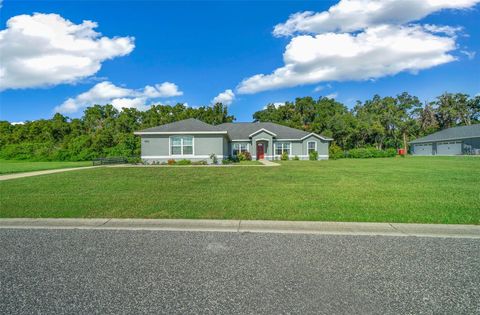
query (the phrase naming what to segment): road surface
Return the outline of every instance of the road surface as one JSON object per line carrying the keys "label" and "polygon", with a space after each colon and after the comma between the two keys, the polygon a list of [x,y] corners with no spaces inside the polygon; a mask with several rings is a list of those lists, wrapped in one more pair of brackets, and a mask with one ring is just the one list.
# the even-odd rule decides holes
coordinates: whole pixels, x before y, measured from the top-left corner
{"label": "road surface", "polygon": [[273,314],[286,313],[309,314],[396,314],[402,313],[469,314],[480,313],[480,239],[376,236],[360,236],[202,232],[55,229],[47,230],[25,229],[0,229],[0,314],[60,313],[117,314],[159,313],[196,314],[200,313],[247,314]]}

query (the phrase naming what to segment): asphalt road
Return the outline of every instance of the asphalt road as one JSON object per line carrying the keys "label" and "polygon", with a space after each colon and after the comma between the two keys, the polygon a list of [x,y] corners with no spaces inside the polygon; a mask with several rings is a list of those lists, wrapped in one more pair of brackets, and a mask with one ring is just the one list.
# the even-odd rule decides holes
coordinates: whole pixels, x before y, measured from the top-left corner
{"label": "asphalt road", "polygon": [[76,230],[28,230],[0,229],[0,314],[65,313],[69,314],[120,313],[128,314],[149,313],[225,313],[256,313],[277,314],[281,313],[368,314],[476,314],[480,314],[480,240],[468,239],[370,236],[342,236],[279,234],[143,231]]}

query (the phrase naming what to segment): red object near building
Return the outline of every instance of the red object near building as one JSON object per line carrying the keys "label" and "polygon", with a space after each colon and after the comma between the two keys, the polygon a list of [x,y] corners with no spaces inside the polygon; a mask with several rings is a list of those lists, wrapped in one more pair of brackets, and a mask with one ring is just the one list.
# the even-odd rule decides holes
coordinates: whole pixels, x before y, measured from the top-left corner
{"label": "red object near building", "polygon": [[405,149],[398,149],[398,154],[401,155],[405,155],[406,154]]}

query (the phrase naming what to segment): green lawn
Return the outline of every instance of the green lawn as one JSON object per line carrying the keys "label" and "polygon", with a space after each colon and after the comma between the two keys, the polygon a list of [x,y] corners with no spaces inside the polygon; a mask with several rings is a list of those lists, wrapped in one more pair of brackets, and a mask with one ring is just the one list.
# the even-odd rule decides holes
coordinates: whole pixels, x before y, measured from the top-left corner
{"label": "green lawn", "polygon": [[92,162],[87,161],[77,162],[37,162],[14,160],[0,160],[0,174],[4,174],[13,173],[34,171],[43,170],[65,168],[86,166],[91,166]]}
{"label": "green lawn", "polygon": [[480,224],[480,158],[456,157],[415,157],[410,158],[322,161],[283,161],[281,167],[158,168],[102,168],[33,177],[0,182],[1,201],[0,217],[98,217],[250,219],[402,222],[453,223]]}

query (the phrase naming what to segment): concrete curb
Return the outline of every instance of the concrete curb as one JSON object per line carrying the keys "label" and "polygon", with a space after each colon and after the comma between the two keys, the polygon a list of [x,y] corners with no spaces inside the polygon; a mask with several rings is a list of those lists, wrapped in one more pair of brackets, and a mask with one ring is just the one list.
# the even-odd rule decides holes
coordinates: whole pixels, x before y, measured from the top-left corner
{"label": "concrete curb", "polygon": [[472,225],[415,224],[393,223],[319,222],[291,221],[229,220],[200,220],[178,219],[24,219],[0,219],[0,228],[15,229],[93,229],[116,230],[153,230],[178,231],[234,232],[308,234],[330,235],[403,236],[458,238],[471,238],[480,239],[480,226]]}

